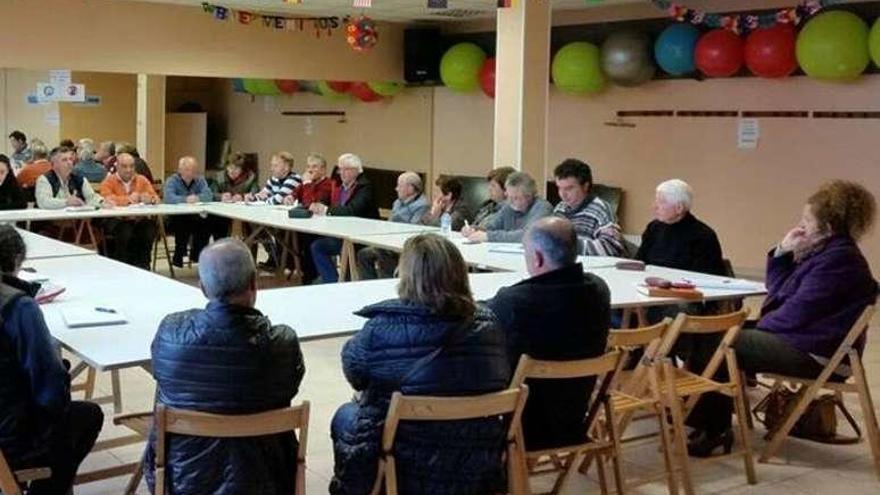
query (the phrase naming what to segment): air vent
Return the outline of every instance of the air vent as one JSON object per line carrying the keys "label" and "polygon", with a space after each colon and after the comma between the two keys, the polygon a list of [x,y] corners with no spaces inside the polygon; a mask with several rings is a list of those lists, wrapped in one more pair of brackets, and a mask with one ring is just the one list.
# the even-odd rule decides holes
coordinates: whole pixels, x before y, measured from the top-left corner
{"label": "air vent", "polygon": [[434,17],[440,17],[460,19],[473,18],[479,18],[490,17],[495,11],[468,9],[446,9],[444,10],[438,10],[434,12],[430,12],[428,15],[429,18]]}

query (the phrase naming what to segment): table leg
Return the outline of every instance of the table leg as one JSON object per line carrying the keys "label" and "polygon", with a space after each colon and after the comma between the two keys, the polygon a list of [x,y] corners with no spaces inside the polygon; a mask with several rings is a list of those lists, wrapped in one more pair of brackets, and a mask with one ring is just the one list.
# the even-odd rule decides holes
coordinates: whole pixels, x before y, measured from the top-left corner
{"label": "table leg", "polygon": [[[170,251],[163,217],[157,215],[157,230],[165,251],[170,275],[172,279],[175,278],[174,267],[172,263],[172,256]],[[154,253],[154,271],[155,269],[155,261],[157,253]],[[158,251],[158,239],[157,241],[155,251]]]}

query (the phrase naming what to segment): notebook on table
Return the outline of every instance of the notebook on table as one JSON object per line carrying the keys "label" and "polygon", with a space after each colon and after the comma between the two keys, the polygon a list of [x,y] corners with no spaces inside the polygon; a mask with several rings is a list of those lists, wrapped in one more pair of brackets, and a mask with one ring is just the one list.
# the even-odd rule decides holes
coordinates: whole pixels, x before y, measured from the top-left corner
{"label": "notebook on table", "polygon": [[68,305],[61,309],[64,320],[66,324],[69,328],[76,328],[97,326],[114,325],[127,323],[127,320],[123,314],[116,309],[111,307],[93,304],[78,304],[76,305]]}

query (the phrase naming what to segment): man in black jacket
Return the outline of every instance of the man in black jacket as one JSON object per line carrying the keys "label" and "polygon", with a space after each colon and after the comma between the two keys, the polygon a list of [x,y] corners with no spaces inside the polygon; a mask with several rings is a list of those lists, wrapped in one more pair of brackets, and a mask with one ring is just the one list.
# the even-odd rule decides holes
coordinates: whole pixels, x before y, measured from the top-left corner
{"label": "man in black jacket", "polygon": [[[169,315],[161,323],[152,345],[153,373],[157,383],[157,401],[170,407],[222,414],[249,414],[287,407],[298,391],[305,369],[296,333],[287,325],[274,325],[254,306],[256,299],[256,270],[250,250],[238,239],[226,238],[212,244],[202,252],[199,265],[200,285],[209,302],[206,309],[194,309]],[[293,493],[297,459],[297,440],[292,432],[253,438],[211,438],[172,436],[166,444],[166,493],[185,494],[208,494],[256,493],[269,495]],[[145,463],[145,473],[152,492],[155,481],[153,446],[156,438],[152,435]]]}
{"label": "man in black jacket", "polygon": [[[525,234],[524,243],[527,268],[532,278],[502,289],[487,304],[494,310],[507,334],[508,355],[514,368],[522,354],[544,360],[574,360],[595,357],[604,354],[610,322],[610,292],[604,281],[595,275],[584,273],[582,265],[577,262],[577,236],[571,221],[558,217],[546,217],[535,222]],[[522,420],[526,447],[529,451],[582,443],[586,437],[584,420],[588,406],[588,400],[595,383],[594,379],[578,379],[529,381],[530,392]]]}
{"label": "man in black jacket", "polygon": [[60,351],[50,335],[41,311],[34,299],[40,286],[21,280],[17,276],[26,253],[26,246],[17,231],[11,225],[0,225],[0,271],[2,275],[0,286],[0,449],[13,469],[48,466],[53,474],[50,478],[32,483],[28,494],[68,494],[79,465],[92,448],[103,424],[103,415],[99,406],[90,402],[70,401],[70,378],[60,356]]}
{"label": "man in black jacket", "polygon": [[[363,175],[363,167],[361,159],[356,155],[347,153],[340,156],[338,160],[338,167],[340,178],[339,183],[334,183],[331,198],[331,205],[325,205],[321,203],[312,203],[309,208],[314,214],[333,216],[353,216],[374,219],[379,219],[379,213],[371,184]],[[341,253],[343,242],[340,238],[322,237],[310,242],[312,260],[319,275],[321,283],[334,283],[338,281],[338,273],[333,258]]]}

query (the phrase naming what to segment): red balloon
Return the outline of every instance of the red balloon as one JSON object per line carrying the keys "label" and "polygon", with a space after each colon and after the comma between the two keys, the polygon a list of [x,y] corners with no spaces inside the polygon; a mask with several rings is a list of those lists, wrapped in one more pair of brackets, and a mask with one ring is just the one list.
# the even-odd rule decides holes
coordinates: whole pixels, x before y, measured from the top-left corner
{"label": "red balloon", "polygon": [[486,59],[479,73],[481,87],[484,93],[491,98],[495,98],[495,87],[496,63],[496,59],[494,57]]}
{"label": "red balloon", "polygon": [[349,92],[361,101],[364,102],[373,102],[381,100],[382,96],[372,90],[367,83],[361,82],[351,84]]}
{"label": "red balloon", "polygon": [[730,77],[737,73],[742,66],[744,58],[742,39],[731,31],[723,28],[711,31],[702,36],[697,42],[695,50],[695,60],[697,68],[708,77]]}
{"label": "red balloon", "polygon": [[750,71],[758,76],[766,78],[779,78],[789,76],[797,69],[796,46],[796,35],[795,30],[792,26],[784,24],[778,24],[772,27],[756,29],[748,37],[745,44],[745,62]]}
{"label": "red balloon", "polygon": [[353,83],[346,81],[327,81],[328,86],[333,90],[340,93],[345,93],[349,91]]}
{"label": "red balloon", "polygon": [[275,85],[282,93],[287,94],[291,94],[296,93],[299,89],[299,85],[298,81],[294,80],[275,80]]}

